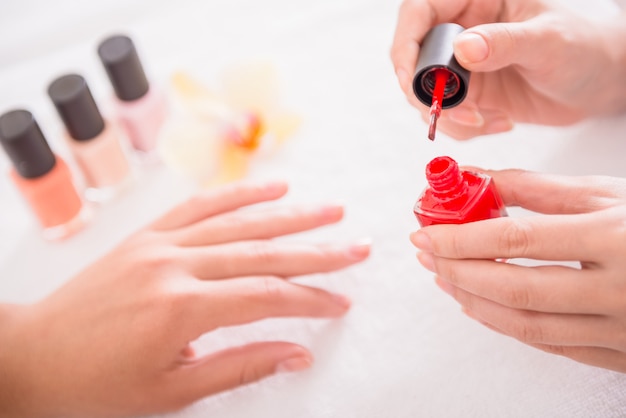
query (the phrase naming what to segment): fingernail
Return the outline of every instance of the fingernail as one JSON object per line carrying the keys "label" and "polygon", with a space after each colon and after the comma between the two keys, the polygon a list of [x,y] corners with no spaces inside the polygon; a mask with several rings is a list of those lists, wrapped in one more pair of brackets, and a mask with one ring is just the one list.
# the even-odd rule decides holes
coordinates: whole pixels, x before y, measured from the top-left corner
{"label": "fingernail", "polygon": [[474,63],[478,63],[485,60],[488,56],[489,52],[489,48],[485,39],[479,34],[470,32],[466,32],[459,35],[454,42],[455,57],[461,62]]}
{"label": "fingernail", "polygon": [[351,300],[345,296],[340,294],[332,294],[333,298],[336,303],[342,307],[348,309],[351,305]]}
{"label": "fingernail", "polygon": [[368,238],[360,240],[353,244],[349,247],[347,252],[350,259],[355,260],[362,260],[368,257],[371,251],[372,240]]}
{"label": "fingernail", "polygon": [[436,272],[435,269],[435,265],[433,256],[429,253],[419,252],[421,253],[418,253],[417,257],[419,261],[422,265],[424,267],[428,270],[432,272]]}
{"label": "fingernail", "polygon": [[326,221],[335,221],[341,219],[343,216],[344,210],[343,206],[339,205],[329,205],[321,208],[319,212],[321,218]]}
{"label": "fingernail", "polygon": [[471,310],[464,306],[462,306],[461,309],[464,314],[473,319],[477,319]]}
{"label": "fingernail", "polygon": [[448,110],[448,118],[452,121],[459,124],[472,127],[481,127],[484,125],[485,121],[481,113],[480,114],[477,110],[465,107],[456,107]]}
{"label": "fingernail", "polygon": [[436,283],[439,288],[449,295],[454,297],[455,287],[448,282],[438,277],[434,279]]}
{"label": "fingernail", "polygon": [[264,186],[264,190],[269,194],[273,194],[271,195],[283,193],[285,192],[287,188],[287,184],[284,182],[278,181],[274,181],[276,182],[272,182],[266,183]]}
{"label": "fingernail", "polygon": [[486,122],[485,133],[490,134],[494,134],[503,132],[507,132],[513,129],[514,123],[510,118],[502,116]]}
{"label": "fingernail", "polygon": [[412,234],[410,239],[415,246],[419,249],[425,252],[432,252],[432,246],[430,238],[427,234],[420,230]]}
{"label": "fingernail", "polygon": [[311,356],[307,354],[308,355],[300,355],[284,360],[277,365],[276,370],[277,373],[290,372],[294,372],[304,370],[310,368],[313,360]]}

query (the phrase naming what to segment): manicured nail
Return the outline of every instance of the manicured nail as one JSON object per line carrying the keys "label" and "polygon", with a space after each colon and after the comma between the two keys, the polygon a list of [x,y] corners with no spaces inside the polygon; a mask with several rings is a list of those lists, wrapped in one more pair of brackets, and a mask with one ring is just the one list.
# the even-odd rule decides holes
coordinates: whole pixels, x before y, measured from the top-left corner
{"label": "manicured nail", "polygon": [[420,230],[411,235],[410,239],[415,246],[419,249],[425,252],[432,252],[432,244],[430,238],[427,234]]}
{"label": "manicured nail", "polygon": [[485,128],[485,133],[490,134],[494,134],[503,132],[507,132],[513,129],[514,125],[513,121],[509,117],[504,116],[491,120],[487,121]]}
{"label": "manicured nail", "polygon": [[351,300],[345,296],[340,294],[332,294],[333,298],[336,303],[342,307],[348,309],[351,305]]}
{"label": "manicured nail", "polygon": [[264,188],[265,192],[271,195],[273,195],[280,194],[285,192],[287,188],[287,183],[280,181],[275,181],[264,184]]}
{"label": "manicured nail", "polygon": [[339,220],[343,217],[344,209],[342,205],[328,205],[320,208],[319,213],[321,218],[326,221],[335,221]]}
{"label": "manicured nail", "polygon": [[277,365],[276,370],[277,373],[290,372],[294,372],[303,370],[307,369],[311,366],[313,361],[312,357],[308,354],[300,354],[291,358],[284,360]]}
{"label": "manicured nail", "polygon": [[439,288],[449,295],[454,297],[455,289],[453,285],[452,285],[448,282],[438,277],[434,280]]}
{"label": "manicured nail", "polygon": [[454,44],[455,56],[460,62],[471,63],[478,63],[485,60],[489,54],[489,48],[485,39],[479,34],[470,32],[466,32],[461,34],[455,39]]}
{"label": "manicured nail", "polygon": [[484,125],[485,121],[481,113],[476,110],[471,108],[463,107],[459,106],[448,110],[447,118],[452,121],[459,124],[471,127],[481,127]]}
{"label": "manicured nail", "polygon": [[368,238],[360,240],[350,246],[347,253],[349,258],[353,260],[362,260],[369,256],[371,250],[372,240]]}
{"label": "manicured nail", "polygon": [[430,253],[421,252],[419,253],[418,253],[417,257],[419,261],[422,265],[424,267],[428,270],[435,273],[436,272],[435,267],[435,265],[433,257]]}

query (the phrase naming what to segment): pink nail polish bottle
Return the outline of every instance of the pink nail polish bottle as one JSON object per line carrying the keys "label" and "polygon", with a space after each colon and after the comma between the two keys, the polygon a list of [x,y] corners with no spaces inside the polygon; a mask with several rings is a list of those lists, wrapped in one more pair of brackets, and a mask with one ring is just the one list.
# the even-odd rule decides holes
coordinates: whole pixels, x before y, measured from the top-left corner
{"label": "pink nail polish bottle", "polygon": [[158,137],[167,116],[168,110],[165,94],[159,89],[149,83],[133,42],[127,35],[114,35],[101,42],[98,48],[98,54],[113,87],[116,97],[117,116],[133,148],[149,159],[156,159],[156,149]]}
{"label": "pink nail polish bottle", "polygon": [[506,208],[490,176],[459,169],[457,162],[448,156],[443,156],[432,159],[426,167],[426,176],[429,186],[424,190],[414,206],[414,212],[419,222],[422,227],[437,224],[459,224],[499,217],[507,216]]}
{"label": "pink nail polish bottle", "polygon": [[114,196],[130,182],[131,174],[131,167],[122,146],[117,128],[110,122],[104,120],[93,98],[89,88],[84,78],[76,74],[68,74],[55,79],[48,88],[48,93],[58,112],[67,130],[66,134],[67,142],[77,164],[83,173],[87,187],[86,196],[88,200],[97,201],[104,201]]}
{"label": "pink nail polish bottle", "polygon": [[86,219],[82,201],[73,183],[71,173],[65,162],[58,156],[53,153],[32,114],[25,110],[12,110],[0,116],[0,142],[12,163],[14,167],[9,173],[11,179],[28,204],[43,229],[44,238],[54,240],[64,238],[79,230],[84,226]]}

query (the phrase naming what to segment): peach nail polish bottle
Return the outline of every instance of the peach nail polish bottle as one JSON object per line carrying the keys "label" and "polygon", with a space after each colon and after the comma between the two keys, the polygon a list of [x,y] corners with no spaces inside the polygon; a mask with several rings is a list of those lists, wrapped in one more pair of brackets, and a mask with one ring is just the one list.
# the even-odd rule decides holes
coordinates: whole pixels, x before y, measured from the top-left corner
{"label": "peach nail polish bottle", "polygon": [[165,121],[168,111],[165,95],[162,91],[149,83],[133,42],[127,35],[114,35],[101,42],[98,48],[98,54],[113,87],[116,97],[117,116],[133,148],[151,159],[155,159],[158,136]]}
{"label": "peach nail polish bottle", "polygon": [[55,240],[67,237],[81,228],[85,221],[82,202],[73,183],[69,168],[61,158],[53,153],[32,114],[25,110],[13,110],[0,116],[0,142],[12,163],[14,167],[10,172],[10,177],[29,205],[43,229],[44,238]]}
{"label": "peach nail polish bottle", "polygon": [[69,146],[77,163],[83,174],[87,185],[86,198],[93,201],[104,201],[116,195],[130,181],[131,169],[126,155],[122,147],[116,126],[109,122],[104,120],[93,98],[89,88],[84,78],[76,74],[68,74],[55,79],[48,88],[48,93],[58,112],[67,130],[67,138]]}
{"label": "peach nail polish bottle", "polygon": [[437,224],[459,224],[499,217],[507,216],[506,208],[499,194],[491,177],[484,174],[461,170],[456,161],[449,157],[443,156],[431,160],[426,168],[426,175],[429,186],[424,190],[414,206],[414,213],[422,227]]}

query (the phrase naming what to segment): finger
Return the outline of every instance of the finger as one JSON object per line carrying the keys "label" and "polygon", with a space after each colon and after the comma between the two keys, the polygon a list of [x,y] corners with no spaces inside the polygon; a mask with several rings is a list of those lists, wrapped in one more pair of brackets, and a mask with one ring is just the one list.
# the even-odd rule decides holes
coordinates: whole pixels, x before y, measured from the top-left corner
{"label": "finger", "polygon": [[535,212],[551,214],[571,214],[597,211],[612,205],[617,197],[626,195],[626,183],[621,179],[599,176],[569,176],[546,174],[520,170],[503,170],[499,171],[483,170],[493,178],[502,197],[504,202],[508,206],[519,206]]}
{"label": "finger", "polygon": [[413,74],[415,70],[420,47],[420,43],[429,29],[433,27],[435,23],[436,14],[429,1],[404,1],[399,10],[397,23],[390,54],[400,86],[407,96],[410,101],[417,101],[414,97],[412,90],[412,82]]}
{"label": "finger", "polygon": [[191,342],[203,334],[219,328],[244,324],[269,318],[290,317],[334,318],[345,314],[350,306],[350,301],[345,296],[331,293],[325,290],[289,282],[273,276],[257,276],[209,282],[198,282],[194,293],[187,294],[184,306],[185,312],[185,323],[181,325],[181,330]]}
{"label": "finger", "polygon": [[505,112],[498,110],[481,109],[470,103],[464,103],[454,108],[447,110],[440,115],[442,115],[437,124],[438,130],[455,139],[462,140],[470,139],[478,136],[494,134],[510,131],[514,126],[514,122]]}
{"label": "finger", "polygon": [[240,183],[217,188],[195,195],[185,202],[177,206],[151,224],[151,228],[157,230],[169,230],[190,225],[214,215],[234,210],[244,206],[280,198],[287,192],[287,185],[281,182],[258,185]]}
{"label": "finger", "polygon": [[313,360],[312,356],[305,348],[298,345],[284,342],[261,342],[224,350],[205,356],[190,364],[184,364],[175,371],[164,395],[179,400],[178,406],[182,407],[201,398],[227,390],[255,382],[279,372],[294,372],[309,368]]}
{"label": "finger", "polygon": [[436,283],[462,305],[467,315],[485,322],[498,329],[503,333],[528,344],[542,344],[568,346],[598,346],[617,349],[619,345],[616,341],[615,334],[616,326],[610,318],[599,315],[558,314],[524,310],[510,308],[478,296],[457,287],[438,277]]}
{"label": "finger", "polygon": [[528,344],[534,347],[546,352],[570,358],[575,361],[593,366],[616,371],[622,373],[626,373],[626,354],[622,351],[598,347],[576,347],[541,344]]}
{"label": "finger", "polygon": [[371,245],[369,239],[345,245],[331,245],[307,244],[292,242],[264,241],[246,241],[206,247],[196,247],[186,249],[183,263],[191,274],[203,280],[212,280],[251,275],[274,275],[282,277],[291,277],[309,274],[333,271],[343,268],[364,260],[369,256]]}
{"label": "finger", "polygon": [[499,70],[512,65],[517,65],[530,70],[539,70],[545,67],[546,56],[550,56],[562,46],[562,37],[557,35],[555,27],[541,15],[521,22],[505,22],[489,23],[475,26],[458,35],[454,42],[455,56],[462,66],[473,72],[489,72]]}
{"label": "finger", "polygon": [[427,253],[419,253],[418,258],[422,265],[444,279],[449,283],[472,294],[510,308],[552,313],[605,314],[619,311],[623,302],[613,295],[618,292],[606,292],[596,279],[594,270],[583,270],[562,266],[542,266],[528,267],[487,260],[458,260],[435,257]]}
{"label": "finger", "polygon": [[244,240],[267,239],[312,229],[340,221],[343,217],[343,207],[335,205],[327,205],[329,206],[276,208],[262,211],[237,211],[215,216],[173,232],[173,242],[183,246],[193,246],[210,245]]}
{"label": "finger", "polygon": [[582,214],[578,215],[557,215],[516,218],[505,217],[457,225],[437,225],[425,227],[411,235],[411,241],[418,248],[425,252],[430,252],[440,257],[459,259],[501,259],[526,258],[539,260],[595,262],[604,257],[602,253],[606,247],[605,236],[601,231],[607,229],[601,217],[594,214]]}

